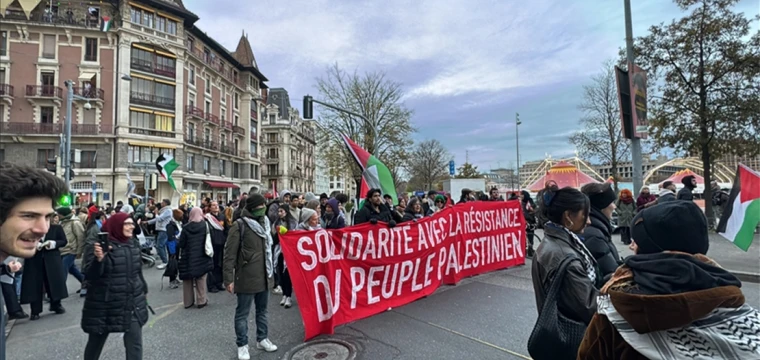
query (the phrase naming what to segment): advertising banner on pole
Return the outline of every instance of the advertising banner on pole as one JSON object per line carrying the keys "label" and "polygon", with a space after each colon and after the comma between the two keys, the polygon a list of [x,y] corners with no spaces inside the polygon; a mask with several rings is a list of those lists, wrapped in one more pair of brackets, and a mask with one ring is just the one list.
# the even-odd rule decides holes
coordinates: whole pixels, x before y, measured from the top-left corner
{"label": "advertising banner on pole", "polygon": [[630,88],[632,122],[636,138],[646,139],[648,131],[647,110],[647,73],[636,65],[634,64],[629,64],[629,74],[630,78],[629,82]]}
{"label": "advertising banner on pole", "polygon": [[280,242],[304,324],[306,340],[321,334],[332,334],[336,326],[374,315],[395,307],[404,305],[431,294],[441,285],[454,284],[464,278],[525,263],[526,234],[522,209],[518,201],[496,202],[478,202],[460,204],[447,208],[432,216],[420,220],[401,223],[392,228],[383,223],[372,225],[368,223],[337,230],[290,231],[280,237]]}

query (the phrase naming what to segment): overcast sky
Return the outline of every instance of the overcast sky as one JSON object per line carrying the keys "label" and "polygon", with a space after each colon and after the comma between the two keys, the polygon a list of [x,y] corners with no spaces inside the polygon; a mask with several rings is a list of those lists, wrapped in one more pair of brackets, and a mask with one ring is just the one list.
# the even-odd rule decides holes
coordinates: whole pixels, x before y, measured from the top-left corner
{"label": "overcast sky", "polygon": [[[415,140],[435,138],[441,141],[456,158],[457,166],[465,161],[465,153],[483,171],[490,168],[514,166],[515,160],[515,112],[521,113],[520,142],[521,162],[544,159],[546,153],[556,157],[572,155],[575,150],[566,139],[578,126],[581,88],[606,59],[617,57],[618,48],[625,46],[623,0],[539,0],[527,1],[505,0],[402,0],[366,1],[327,0],[248,1],[229,0],[183,0],[186,7],[200,16],[199,27],[233,52],[243,30],[247,32],[260,70],[269,78],[269,87],[283,87],[288,90],[294,106],[300,107],[300,98],[307,93],[315,94],[315,78],[322,76],[328,66],[336,62],[349,71],[384,71],[390,79],[402,83],[407,96],[406,105],[415,111],[412,122],[419,131],[414,135]],[[634,36],[643,36],[649,26],[681,16],[678,8],[668,0],[634,0],[632,12]],[[754,15],[760,13],[760,0],[742,0],[738,10]]]}

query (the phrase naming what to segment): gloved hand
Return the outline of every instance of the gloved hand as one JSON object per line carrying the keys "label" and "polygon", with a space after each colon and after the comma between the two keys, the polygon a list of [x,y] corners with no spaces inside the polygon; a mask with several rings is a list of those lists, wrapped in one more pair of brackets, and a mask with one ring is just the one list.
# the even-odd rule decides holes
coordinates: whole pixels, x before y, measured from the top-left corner
{"label": "gloved hand", "polygon": [[44,243],[43,244],[44,247],[49,250],[52,250],[56,248],[56,242],[52,240],[49,240]]}
{"label": "gloved hand", "polygon": [[43,250],[42,249],[45,245],[45,243],[47,242],[41,241],[37,243],[36,247],[37,251]]}
{"label": "gloved hand", "polygon": [[388,222],[388,227],[390,228],[394,228],[396,226],[396,222],[394,220],[390,220],[389,224]]}
{"label": "gloved hand", "polygon": [[378,222],[379,221],[375,218],[371,218],[369,222],[374,225],[376,225]]}

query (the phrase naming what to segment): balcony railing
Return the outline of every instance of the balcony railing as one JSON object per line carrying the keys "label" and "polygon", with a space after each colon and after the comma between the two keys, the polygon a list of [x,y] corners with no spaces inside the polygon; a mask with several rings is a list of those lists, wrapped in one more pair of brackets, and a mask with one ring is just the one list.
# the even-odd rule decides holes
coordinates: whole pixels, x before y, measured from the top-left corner
{"label": "balcony railing", "polygon": [[210,113],[206,113],[205,115],[205,119],[210,122],[214,124],[218,125],[220,124],[220,120],[218,116],[215,115]]}
{"label": "balcony railing", "polygon": [[168,98],[155,95],[136,92],[130,92],[130,102],[134,104],[141,105],[149,106],[158,107],[169,109],[175,109],[175,98]]}
{"label": "balcony railing", "polygon": [[[64,124],[60,123],[41,123],[19,122],[6,122],[2,124],[3,133],[14,134],[32,135],[39,134],[45,135],[60,134],[63,132]],[[72,135],[76,136],[87,135],[113,134],[113,126],[109,124],[72,124],[71,129]]]}
{"label": "balcony railing", "polygon": [[223,128],[228,130],[232,130],[233,128],[232,122],[226,121],[222,121],[222,126]]}
{"label": "balcony railing", "polygon": [[26,96],[31,97],[51,98],[55,98],[62,99],[62,88],[57,86],[49,85],[26,85]]}
{"label": "balcony railing", "polygon": [[92,87],[88,88],[80,87],[74,87],[73,90],[74,94],[81,97],[89,99],[105,101],[105,93],[103,89],[96,88]]}
{"label": "balcony railing", "polygon": [[185,142],[189,145],[197,146],[200,147],[202,146],[201,141],[201,139],[193,134],[185,134],[184,139]]}
{"label": "balcony railing", "polygon": [[238,155],[238,150],[233,147],[234,146],[226,145],[221,145],[220,148],[220,152],[224,153],[225,154],[236,156]]}
{"label": "balcony railing", "polygon": [[[25,12],[7,9],[5,9],[4,20],[18,20],[43,24],[53,24],[59,26],[72,26],[90,28],[100,28],[100,20],[96,17],[76,17],[73,13],[69,14],[51,14],[42,12],[42,10],[36,10],[31,13],[28,20]],[[44,10],[48,8],[43,6]]]}
{"label": "balcony railing", "polygon": [[185,117],[194,116],[202,119],[206,117],[203,110],[199,108],[192,106],[185,106]]}
{"label": "balcony railing", "polygon": [[250,158],[254,159],[258,159],[259,158],[259,154],[257,153],[251,153],[250,156]]}
{"label": "balcony railing", "polygon": [[210,150],[217,151],[219,150],[219,145],[216,141],[212,140],[208,140],[204,139],[201,143],[201,145],[202,147]]}
{"label": "balcony railing", "polygon": [[256,120],[258,120],[258,115],[256,111],[255,110],[251,110],[250,113],[251,119]]}
{"label": "balcony railing", "polygon": [[280,160],[278,156],[268,155],[264,157],[264,162],[270,164],[279,163],[280,161]]}
{"label": "balcony railing", "polygon": [[233,131],[236,135],[237,134],[241,136],[244,136],[245,132],[245,128],[242,127],[237,125],[234,125],[233,127]]}
{"label": "balcony railing", "polygon": [[255,131],[251,131],[250,134],[251,141],[258,142],[259,138],[258,140],[257,133]]}
{"label": "balcony railing", "polygon": [[266,176],[270,177],[277,176],[284,176],[285,174],[285,172],[280,170],[269,171],[269,170],[265,168],[263,169],[262,170],[262,176]]}
{"label": "balcony railing", "polygon": [[167,77],[174,78],[176,77],[176,69],[173,67],[147,60],[135,58],[131,58],[131,64],[132,68],[142,71],[151,73]]}
{"label": "balcony railing", "polygon": [[156,63],[153,67],[153,72],[156,74],[168,77],[175,78],[176,76],[176,72],[175,68],[162,64]]}
{"label": "balcony railing", "polygon": [[13,86],[8,84],[0,83],[0,96],[14,97],[14,88]]}
{"label": "balcony railing", "polygon": [[129,130],[130,133],[161,137],[174,138],[176,135],[172,132],[152,129],[131,127]]}
{"label": "balcony railing", "polygon": [[226,80],[242,88],[245,86],[241,80],[240,77],[236,78],[233,73],[233,69],[229,66],[222,66],[223,62],[221,58],[211,56],[196,48],[189,48],[188,51],[194,56],[211,68],[222,75]]}

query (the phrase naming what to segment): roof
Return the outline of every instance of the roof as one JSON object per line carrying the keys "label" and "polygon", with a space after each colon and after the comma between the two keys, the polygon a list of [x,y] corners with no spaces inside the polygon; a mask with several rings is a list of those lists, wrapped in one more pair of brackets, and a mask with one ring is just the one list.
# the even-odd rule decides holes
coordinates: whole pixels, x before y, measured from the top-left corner
{"label": "roof", "polygon": [[661,184],[666,181],[671,181],[677,184],[681,184],[682,179],[687,176],[694,176],[698,184],[704,184],[704,178],[687,168],[683,170],[678,171],[674,174],[659,184]]}
{"label": "roof", "polygon": [[286,89],[282,88],[271,88],[268,95],[267,100],[267,105],[273,104],[278,106],[280,118],[289,120],[289,110],[291,106],[289,99],[289,95]]}
{"label": "roof", "polygon": [[[193,26],[186,29],[190,33],[216,52],[227,61],[233,64],[239,69],[252,72],[259,78],[260,82],[269,81],[256,67],[243,64],[229,51],[215,40],[207,35],[206,33],[196,26]],[[251,51],[251,57],[253,56]]]}
{"label": "roof", "polygon": [[138,0],[138,1],[154,7],[161,10],[183,17],[185,20],[185,26],[188,27],[192,26],[199,18],[197,15],[188,10],[184,5],[182,0]]}
{"label": "roof", "polygon": [[595,179],[577,169],[575,166],[565,161],[560,161],[550,168],[545,175],[529,186],[529,191],[539,191],[544,189],[547,181],[554,181],[559,188],[568,187],[579,188],[588,183],[598,183]]}
{"label": "roof", "polygon": [[243,66],[249,67],[253,67],[258,68],[250,43],[248,40],[247,34],[243,32],[236,49],[233,55]]}

